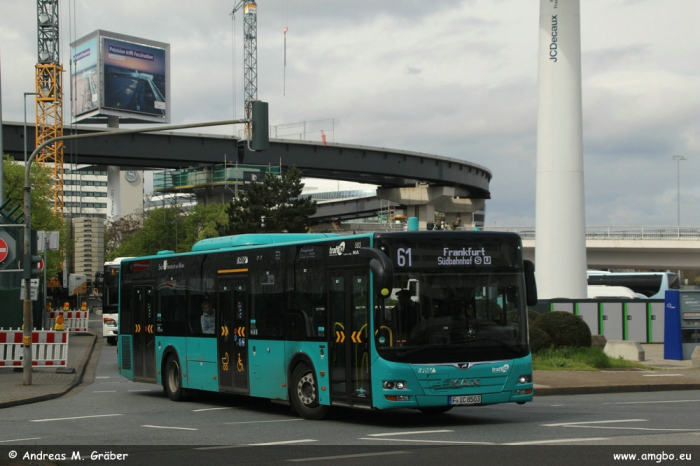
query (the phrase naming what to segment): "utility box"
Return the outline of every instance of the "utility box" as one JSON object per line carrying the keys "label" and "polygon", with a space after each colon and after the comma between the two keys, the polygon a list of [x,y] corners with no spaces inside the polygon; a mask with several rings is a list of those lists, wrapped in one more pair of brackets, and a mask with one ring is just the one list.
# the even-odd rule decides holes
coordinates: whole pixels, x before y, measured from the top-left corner
{"label": "utility box", "polygon": [[665,359],[690,360],[696,347],[700,346],[700,291],[690,291],[666,290],[666,297],[664,354]]}

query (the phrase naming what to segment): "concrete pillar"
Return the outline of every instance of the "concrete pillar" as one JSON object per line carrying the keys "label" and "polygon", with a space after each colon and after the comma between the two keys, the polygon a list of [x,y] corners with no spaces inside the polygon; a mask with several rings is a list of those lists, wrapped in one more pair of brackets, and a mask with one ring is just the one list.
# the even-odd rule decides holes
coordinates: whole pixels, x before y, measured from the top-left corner
{"label": "concrete pillar", "polygon": [[427,224],[435,221],[435,213],[440,212],[445,214],[446,225],[450,225],[459,215],[462,225],[466,223],[471,224],[471,215],[476,211],[484,211],[485,199],[470,199],[467,192],[460,188],[437,186],[420,185],[414,187],[392,188],[377,188],[377,196],[382,199],[406,206],[408,216],[417,216],[419,223],[419,228],[423,230],[427,229]]}
{"label": "concrete pillar", "polygon": [[580,35],[580,0],[540,0],[538,126],[537,141],[536,224],[536,270],[538,294],[541,298],[587,298],[582,126]]}

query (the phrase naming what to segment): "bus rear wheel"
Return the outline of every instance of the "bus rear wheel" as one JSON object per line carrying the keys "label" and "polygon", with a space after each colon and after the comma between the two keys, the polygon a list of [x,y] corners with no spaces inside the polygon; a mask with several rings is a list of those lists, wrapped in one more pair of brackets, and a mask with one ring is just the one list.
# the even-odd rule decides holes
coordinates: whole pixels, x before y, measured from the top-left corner
{"label": "bus rear wheel", "polygon": [[184,391],[182,384],[182,374],[179,361],[177,357],[173,355],[170,355],[167,360],[165,368],[165,377],[163,381],[164,390],[171,401],[180,401],[183,399]]}
{"label": "bus rear wheel", "polygon": [[329,407],[319,404],[318,384],[314,372],[306,363],[302,363],[295,368],[292,374],[292,381],[290,393],[291,403],[295,410],[302,418],[310,420],[317,420],[321,419],[327,414]]}

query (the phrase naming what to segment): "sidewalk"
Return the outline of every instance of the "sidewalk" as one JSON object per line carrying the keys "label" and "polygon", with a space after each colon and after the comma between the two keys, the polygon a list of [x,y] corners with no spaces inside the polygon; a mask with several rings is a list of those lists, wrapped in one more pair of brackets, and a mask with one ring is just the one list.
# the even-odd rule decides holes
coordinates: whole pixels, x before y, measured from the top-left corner
{"label": "sidewalk", "polygon": [[[643,346],[646,359],[643,363],[654,370],[553,371],[534,371],[535,396],[610,393],[700,389],[700,368],[692,366],[691,361],[663,360],[663,345],[655,344]],[[102,338],[90,333],[70,333],[67,367],[75,369],[75,373],[57,373],[56,368],[34,368],[32,374],[32,386],[23,386],[23,373],[12,368],[0,368],[0,409],[25,404],[57,398],[67,393],[81,382],[94,351],[101,348]]]}
{"label": "sidewalk", "polygon": [[69,338],[67,364],[68,371],[64,368],[57,371],[57,367],[34,367],[32,373],[32,384],[28,386],[23,385],[24,375],[21,368],[17,371],[11,367],[0,367],[0,408],[9,407],[57,398],[65,394],[80,383],[92,354],[98,340],[95,334],[91,332],[84,333],[71,333]]}
{"label": "sidewalk", "polygon": [[667,360],[663,358],[664,349],[663,344],[642,344],[645,354],[645,361],[639,362],[653,370],[615,370],[585,371],[534,371],[533,376],[535,384],[535,396],[613,393],[621,393],[655,391],[700,389],[700,367],[693,367],[691,360]]}

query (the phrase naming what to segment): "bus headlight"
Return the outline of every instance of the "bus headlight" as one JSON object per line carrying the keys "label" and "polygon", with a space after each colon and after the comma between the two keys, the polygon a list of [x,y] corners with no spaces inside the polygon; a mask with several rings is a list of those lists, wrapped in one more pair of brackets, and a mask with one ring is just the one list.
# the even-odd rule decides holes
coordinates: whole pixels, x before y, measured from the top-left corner
{"label": "bus headlight", "polygon": [[384,389],[391,390],[393,389],[402,390],[406,389],[406,382],[404,381],[382,381],[382,386]]}
{"label": "bus headlight", "polygon": [[532,383],[532,377],[529,373],[528,375],[521,375],[518,379],[518,384]]}
{"label": "bus headlight", "polygon": [[115,319],[109,318],[105,318],[103,319],[104,325],[106,325],[112,327],[112,326],[115,327],[117,326]]}

